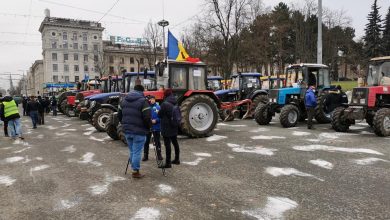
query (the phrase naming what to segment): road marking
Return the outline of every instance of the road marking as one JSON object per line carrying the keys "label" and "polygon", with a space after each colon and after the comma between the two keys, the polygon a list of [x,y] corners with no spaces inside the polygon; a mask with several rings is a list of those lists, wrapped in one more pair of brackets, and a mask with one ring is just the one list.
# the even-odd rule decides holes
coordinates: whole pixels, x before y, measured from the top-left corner
{"label": "road marking", "polygon": [[265,140],[280,139],[284,139],[287,137],[279,136],[268,136],[260,135],[258,136],[254,136],[250,137],[251,139],[256,140]]}
{"label": "road marking", "polygon": [[24,157],[16,156],[15,157],[11,157],[4,159],[4,162],[7,163],[14,163],[20,161],[24,159]]}
{"label": "road marking", "polygon": [[338,152],[357,153],[365,153],[370,154],[383,155],[383,154],[377,151],[369,149],[363,148],[348,148],[331,146],[323,145],[307,145],[305,146],[294,146],[293,148],[294,150],[303,151],[315,151],[319,150],[331,152],[340,151]]}
{"label": "road marking", "polygon": [[271,167],[267,167],[265,170],[265,172],[271,175],[276,177],[283,176],[288,176],[292,175],[292,176],[311,177],[321,181],[325,181],[311,174],[305,173],[298,170],[294,168],[287,168]]}
{"label": "road marking", "polygon": [[118,181],[122,181],[126,179],[125,178],[118,176],[112,176],[106,175],[105,180],[103,184],[99,184],[95,185],[89,187],[90,193],[93,195],[99,195],[106,194],[108,191],[108,187],[113,183]]}
{"label": "road marking", "polygon": [[297,131],[293,131],[292,135],[297,136],[307,136],[312,134],[309,132]]}
{"label": "road marking", "polygon": [[361,165],[369,165],[373,164],[377,162],[390,162],[390,161],[379,158],[371,157],[367,158],[366,158],[351,160],[355,163]]}
{"label": "road marking", "polygon": [[243,214],[256,218],[260,220],[284,219],[284,213],[289,210],[296,208],[298,205],[298,203],[290,199],[283,197],[267,197],[267,202],[264,208],[259,209],[242,211]]}
{"label": "road marking", "polygon": [[232,151],[242,153],[252,153],[261,155],[270,156],[274,155],[274,152],[278,150],[277,149],[267,148],[265,148],[261,146],[241,146],[236,144],[228,143],[227,145],[232,148]]}
{"label": "road marking", "polygon": [[60,151],[65,152],[74,153],[76,150],[76,148],[74,148],[74,145],[69,145],[71,146],[66,147]]}
{"label": "road marking", "polygon": [[88,152],[82,156],[81,159],[83,160],[69,159],[68,158],[68,162],[76,162],[82,164],[90,164],[88,163],[95,165],[95,166],[99,166],[103,165],[99,162],[95,161],[93,161],[93,156],[94,158],[95,154],[91,152]]}
{"label": "road marking", "polygon": [[10,177],[11,176],[0,175],[0,184],[2,184],[6,186],[10,186],[17,180]]}
{"label": "road marking", "polygon": [[206,141],[210,141],[209,142],[213,141],[217,141],[227,138],[227,136],[224,136],[216,135],[215,134],[211,136],[207,138],[206,137]]}
{"label": "road marking", "polygon": [[173,187],[172,187],[168,185],[164,184],[159,184],[158,187],[158,193],[162,195],[167,194],[171,194],[176,191],[175,190]]}
{"label": "road marking", "polygon": [[194,166],[198,165],[201,161],[205,159],[206,158],[198,157],[195,161],[189,162],[183,162],[181,163],[189,165]]}
{"label": "road marking", "polygon": [[192,153],[195,155],[201,157],[209,157],[213,156],[209,153],[204,153],[199,152],[195,153]]}
{"label": "road marking", "polygon": [[160,215],[161,215],[159,210],[154,208],[146,207],[142,207],[144,208],[139,209],[131,219],[132,220],[155,220],[160,219]]}
{"label": "road marking", "polygon": [[327,169],[333,169],[333,164],[327,161],[321,159],[318,159],[314,160],[310,160],[309,163],[310,163],[317,166]]}

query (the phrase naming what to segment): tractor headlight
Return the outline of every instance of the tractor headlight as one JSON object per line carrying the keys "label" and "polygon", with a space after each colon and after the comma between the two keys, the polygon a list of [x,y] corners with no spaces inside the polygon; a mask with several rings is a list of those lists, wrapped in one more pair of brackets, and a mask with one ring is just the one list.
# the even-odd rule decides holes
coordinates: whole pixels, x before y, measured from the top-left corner
{"label": "tractor headlight", "polygon": [[366,100],[364,99],[360,99],[360,104],[366,104]]}
{"label": "tractor headlight", "polygon": [[354,102],[352,103],[358,104],[358,100],[356,99],[351,100]]}
{"label": "tractor headlight", "polygon": [[269,98],[269,102],[271,102],[272,104],[273,100],[272,98],[271,98]]}

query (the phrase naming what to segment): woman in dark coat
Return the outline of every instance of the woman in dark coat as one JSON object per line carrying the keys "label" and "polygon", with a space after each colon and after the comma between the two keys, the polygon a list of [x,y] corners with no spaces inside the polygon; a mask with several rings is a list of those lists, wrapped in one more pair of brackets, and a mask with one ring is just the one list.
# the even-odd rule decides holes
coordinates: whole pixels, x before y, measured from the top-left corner
{"label": "woman in dark coat", "polygon": [[[179,165],[180,161],[179,157],[180,153],[179,145],[177,140],[178,130],[178,123],[174,123],[172,120],[173,110],[175,105],[177,105],[177,101],[175,97],[172,93],[172,89],[166,89],[164,92],[165,101],[161,104],[161,108],[158,115],[161,120],[161,134],[163,137],[164,143],[166,150],[166,159],[165,168],[171,168],[171,164],[175,164]],[[171,162],[171,143],[173,144],[175,152],[175,159]]]}

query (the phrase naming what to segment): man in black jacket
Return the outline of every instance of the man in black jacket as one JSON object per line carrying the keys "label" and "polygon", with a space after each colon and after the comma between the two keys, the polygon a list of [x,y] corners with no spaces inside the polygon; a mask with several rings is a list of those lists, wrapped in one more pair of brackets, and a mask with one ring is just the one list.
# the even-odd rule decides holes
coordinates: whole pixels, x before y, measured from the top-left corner
{"label": "man in black jacket", "polygon": [[130,152],[129,163],[130,161],[133,172],[131,177],[135,178],[141,178],[145,176],[140,173],[140,169],[141,153],[142,153],[147,134],[149,133],[152,125],[150,105],[149,104],[143,93],[144,89],[143,85],[137,85],[134,87],[134,91],[130,91],[126,97],[123,100],[120,105],[118,113],[118,117],[121,122],[123,128]]}
{"label": "man in black jacket", "polygon": [[327,107],[327,111],[331,113],[332,114],[335,109],[343,104],[348,104],[348,98],[345,92],[343,92],[341,87],[339,84],[336,88],[329,91],[329,94],[325,102],[325,104]]}
{"label": "man in black jacket", "polygon": [[44,125],[44,121],[45,109],[45,102],[40,95],[39,97],[38,95],[38,101],[39,105],[38,112],[38,124],[40,125]]}
{"label": "man in black jacket", "polygon": [[41,108],[39,103],[34,99],[36,98],[32,96],[30,100],[27,105],[27,114],[29,114],[32,120],[33,128],[34,129],[38,128],[37,127],[38,117],[38,110]]}

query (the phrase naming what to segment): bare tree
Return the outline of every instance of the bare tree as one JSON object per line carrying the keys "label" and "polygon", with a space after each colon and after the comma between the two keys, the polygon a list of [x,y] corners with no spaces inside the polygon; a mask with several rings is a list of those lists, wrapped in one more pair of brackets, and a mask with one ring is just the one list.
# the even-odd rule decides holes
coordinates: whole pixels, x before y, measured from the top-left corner
{"label": "bare tree", "polygon": [[102,50],[97,50],[99,51],[94,51],[93,56],[94,57],[90,57],[94,60],[94,68],[95,72],[98,72],[100,76],[100,78],[106,75],[108,67],[108,66],[105,59],[104,58],[104,54]]}
{"label": "bare tree", "polygon": [[147,43],[146,45],[142,45],[141,48],[143,56],[147,59],[147,62],[149,66],[149,68],[152,68],[156,62],[161,56],[162,52],[161,49],[162,39],[162,32],[161,27],[159,27],[157,23],[152,23],[154,22],[150,21],[145,28],[143,36]]}

